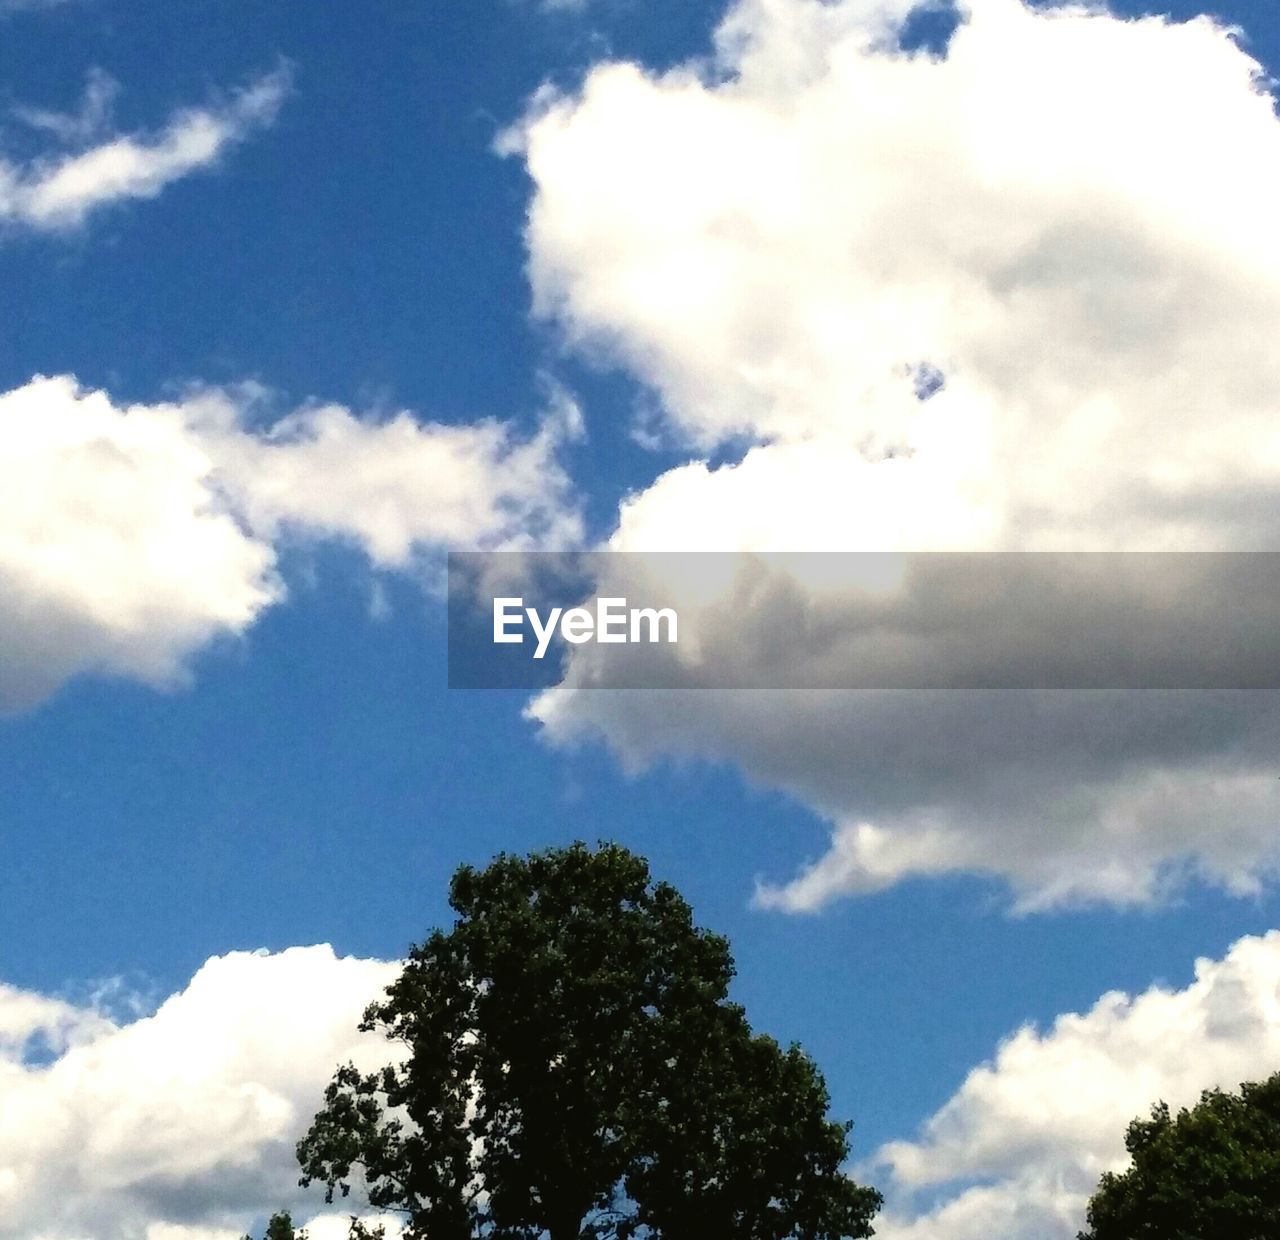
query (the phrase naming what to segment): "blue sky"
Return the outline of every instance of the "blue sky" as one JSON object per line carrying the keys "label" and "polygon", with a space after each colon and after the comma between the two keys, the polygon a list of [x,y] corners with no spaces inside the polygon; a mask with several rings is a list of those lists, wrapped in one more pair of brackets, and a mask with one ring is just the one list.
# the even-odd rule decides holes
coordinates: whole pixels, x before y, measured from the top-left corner
{"label": "blue sky", "polygon": [[[23,991],[79,1002],[104,978],[157,999],[182,990],[210,956],[328,942],[340,954],[389,960],[446,915],[446,880],[458,863],[585,838],[613,838],[641,851],[691,898],[701,921],[730,935],[739,964],[737,991],[758,1027],[805,1044],[828,1075],[837,1114],[855,1119],[858,1156],[914,1134],[1018,1026],[1088,1009],[1106,992],[1189,987],[1196,958],[1224,959],[1233,943],[1275,927],[1280,901],[1272,881],[1233,884],[1212,867],[1150,900],[1066,899],[1041,912],[1010,912],[1009,888],[1042,880],[986,863],[911,870],[801,913],[752,906],[756,880],[782,884],[829,849],[839,796],[735,743],[650,745],[644,770],[627,771],[626,742],[607,720],[583,743],[564,742],[526,716],[522,694],[447,690],[442,605],[422,581],[449,539],[424,546],[412,563],[373,563],[360,535],[316,536],[291,528],[272,542],[288,599],[182,651],[183,681],[159,687],[121,669],[75,675],[0,718],[0,980]],[[75,110],[94,67],[120,84],[106,134],[157,133],[180,107],[222,107],[237,89],[283,67],[289,81],[276,113],[217,158],[147,195],[104,204],[70,227],[0,222],[0,392],[18,390],[36,375],[70,375],[122,406],[184,399],[192,385],[260,384],[270,392],[244,415],[251,427],[313,402],[335,402],[370,420],[407,408],[419,419],[460,427],[500,418],[516,437],[536,434],[554,384],[574,395],[586,429],[555,448],[589,541],[614,532],[620,500],[695,457],[730,463],[775,432],[698,434],[683,361],[662,362],[639,317],[600,324],[531,314],[530,247],[524,224],[536,187],[520,150],[500,158],[493,145],[548,80],[572,98],[592,65],[631,60],[657,71],[706,53],[725,6],[696,0],[605,0],[549,11],[530,0],[312,5],[71,1],[0,17],[3,155],[17,163],[48,157],[50,133],[21,123],[13,108]],[[1218,10],[1262,63],[1280,68],[1280,17],[1271,3],[1236,1]],[[562,288],[586,289],[594,271],[559,255]],[[639,409],[669,422],[657,445],[633,433]],[[245,1225],[270,1202],[245,1195]],[[1201,10],[1182,2],[1164,9],[1181,21]],[[1111,6],[1117,18],[1148,11],[1128,2]],[[1072,286],[1096,278],[1086,258]]]}

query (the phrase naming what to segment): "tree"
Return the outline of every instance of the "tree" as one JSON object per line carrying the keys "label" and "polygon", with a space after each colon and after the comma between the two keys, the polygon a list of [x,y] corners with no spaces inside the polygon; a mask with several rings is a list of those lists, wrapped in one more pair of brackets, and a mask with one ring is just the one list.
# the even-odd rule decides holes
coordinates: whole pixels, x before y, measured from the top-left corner
{"label": "tree", "polygon": [[412,950],[402,974],[366,1012],[361,1027],[399,1043],[402,1057],[378,1071],[364,1074],[349,1064],[339,1069],[298,1152],[304,1184],[318,1182],[346,1197],[359,1171],[372,1207],[402,1212],[410,1239],[581,1240],[849,1240],[869,1236],[880,1196],[842,1174],[851,1126],[828,1119],[828,1092],[816,1067],[800,1050],[752,1033],[742,1009],[726,999],[734,967],[726,939],[694,926],[690,907],[670,884],[652,882],[646,862],[619,846],[577,846],[521,857],[503,855],[482,871],[463,866],[453,878],[449,898],[458,920]]}
{"label": "tree", "polygon": [[[303,1230],[295,1230],[290,1212],[283,1211],[270,1216],[263,1240],[307,1240],[307,1232]],[[252,1240],[251,1236],[246,1235],[243,1240]]]}
{"label": "tree", "polygon": [[1207,1090],[1194,1108],[1181,1110],[1174,1116],[1165,1102],[1154,1106],[1150,1120],[1137,1119],[1127,1129],[1126,1146],[1133,1160],[1126,1172],[1105,1174],[1088,1208],[1088,1231],[1080,1233],[1081,1240],[1275,1240],[1280,1236],[1280,1077],[1280,1072],[1261,1083],[1243,1084],[1239,1093]]}

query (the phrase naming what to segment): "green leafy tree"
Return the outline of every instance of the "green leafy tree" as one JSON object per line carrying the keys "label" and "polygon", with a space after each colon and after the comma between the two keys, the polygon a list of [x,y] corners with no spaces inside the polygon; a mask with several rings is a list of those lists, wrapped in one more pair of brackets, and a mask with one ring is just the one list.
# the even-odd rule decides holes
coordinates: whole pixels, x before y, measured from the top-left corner
{"label": "green leafy tree", "polygon": [[[268,1222],[264,1240],[307,1240],[307,1232],[303,1230],[295,1230],[290,1212],[283,1211],[272,1215]],[[254,1240],[251,1236],[246,1235],[243,1240]]]}
{"label": "green leafy tree", "polygon": [[726,939],[694,926],[690,907],[672,886],[651,881],[646,862],[619,846],[577,846],[526,857],[502,856],[482,872],[463,866],[450,885],[456,923],[413,949],[402,974],[366,1012],[361,1029],[383,1032],[402,1053],[376,1073],[340,1067],[298,1152],[304,1183],[324,1183],[329,1201],[361,1182],[372,1207],[402,1213],[410,1240],[631,1240],[851,1240],[868,1236],[881,1197],[842,1173],[851,1126],[828,1119],[829,1095],[818,1070],[802,1052],[753,1033],[741,1008],[726,999],[734,968]]}
{"label": "green leafy tree", "polygon": [[1243,1084],[1239,1093],[1208,1090],[1195,1107],[1172,1114],[1164,1102],[1154,1107],[1150,1120],[1135,1120],[1127,1130],[1126,1144],[1133,1165],[1122,1174],[1106,1173],[1088,1208],[1088,1230],[1080,1234],[1080,1240],[1278,1240],[1280,1236],[1280,1072],[1261,1083]]}

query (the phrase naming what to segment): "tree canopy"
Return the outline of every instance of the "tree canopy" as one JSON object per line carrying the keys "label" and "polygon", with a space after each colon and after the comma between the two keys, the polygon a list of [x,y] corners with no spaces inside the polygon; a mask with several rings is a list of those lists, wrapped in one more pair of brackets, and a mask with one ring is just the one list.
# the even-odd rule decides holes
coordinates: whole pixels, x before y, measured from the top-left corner
{"label": "tree canopy", "polygon": [[[293,1223],[291,1214],[287,1211],[281,1211],[271,1216],[264,1234],[264,1240],[307,1240],[307,1232],[303,1230],[296,1230]],[[242,1240],[253,1240],[252,1236],[246,1235]]]}
{"label": "tree canopy", "polygon": [[1129,1126],[1125,1143],[1133,1162],[1126,1172],[1105,1174],[1088,1208],[1088,1230],[1079,1234],[1082,1240],[1276,1240],[1280,1235],[1280,1077],[1280,1072],[1263,1082],[1244,1084],[1238,1093],[1207,1090],[1197,1105],[1173,1115],[1166,1103],[1156,1105],[1149,1120],[1137,1119]]}
{"label": "tree canopy", "polygon": [[843,1174],[851,1126],[828,1118],[829,1095],[818,1069],[801,1050],[753,1033],[742,1008],[726,998],[734,967],[726,939],[695,926],[689,906],[672,886],[651,880],[646,861],[620,847],[579,845],[522,857],[503,855],[482,871],[463,866],[449,889],[456,922],[412,950],[401,975],[365,1013],[361,1029],[385,1033],[399,1054],[378,1072],[340,1067],[298,1152],[304,1183],[323,1183],[330,1201],[361,1184],[373,1208],[401,1212],[410,1240],[534,1239],[567,1240],[852,1240],[869,1236],[880,1195]]}

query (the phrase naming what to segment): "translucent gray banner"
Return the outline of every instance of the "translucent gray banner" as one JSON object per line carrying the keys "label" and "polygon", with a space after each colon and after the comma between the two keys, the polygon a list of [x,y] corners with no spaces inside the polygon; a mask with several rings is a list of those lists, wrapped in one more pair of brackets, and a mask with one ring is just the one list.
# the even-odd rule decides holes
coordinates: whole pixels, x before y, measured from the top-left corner
{"label": "translucent gray banner", "polygon": [[455,688],[540,688],[566,680],[580,688],[651,689],[1255,689],[1280,687],[1280,556],[1272,553],[454,553],[449,556],[449,684]]}

